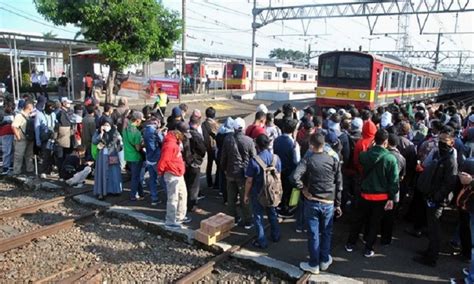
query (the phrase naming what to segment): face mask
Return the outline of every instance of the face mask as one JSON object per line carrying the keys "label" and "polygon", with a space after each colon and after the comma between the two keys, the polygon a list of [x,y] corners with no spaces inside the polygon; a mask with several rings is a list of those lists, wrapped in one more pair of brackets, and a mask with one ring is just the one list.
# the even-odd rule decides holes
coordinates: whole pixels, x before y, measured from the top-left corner
{"label": "face mask", "polygon": [[451,146],[444,142],[439,141],[438,144],[438,146],[440,153],[445,153],[449,152],[452,148]]}
{"label": "face mask", "polygon": [[104,126],[104,130],[105,132],[109,132],[111,130],[111,126]]}

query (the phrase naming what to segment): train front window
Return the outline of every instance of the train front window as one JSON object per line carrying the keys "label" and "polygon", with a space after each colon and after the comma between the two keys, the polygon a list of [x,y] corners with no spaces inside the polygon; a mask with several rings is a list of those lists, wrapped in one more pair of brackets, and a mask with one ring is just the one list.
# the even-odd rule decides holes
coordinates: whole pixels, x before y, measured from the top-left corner
{"label": "train front window", "polygon": [[340,55],[337,73],[337,78],[358,79],[371,79],[371,59],[370,57],[355,55]]}
{"label": "train front window", "polygon": [[321,66],[318,68],[320,68],[319,73],[321,77],[334,77],[336,68],[336,57],[334,54],[333,56],[329,56],[327,57],[321,58]]}
{"label": "train front window", "polygon": [[239,64],[236,64],[232,65],[232,78],[239,79],[241,79],[243,74],[243,65]]}

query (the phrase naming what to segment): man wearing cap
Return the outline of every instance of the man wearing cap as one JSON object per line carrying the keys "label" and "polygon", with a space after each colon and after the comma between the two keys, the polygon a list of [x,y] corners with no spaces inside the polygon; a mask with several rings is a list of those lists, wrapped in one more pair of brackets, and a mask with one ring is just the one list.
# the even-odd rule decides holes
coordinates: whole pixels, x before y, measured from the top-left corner
{"label": "man wearing cap", "polygon": [[131,120],[128,124],[127,128],[123,132],[124,156],[125,160],[128,164],[130,168],[131,172],[131,191],[130,200],[133,201],[139,200],[143,200],[144,196],[142,185],[140,181],[140,175],[143,164],[142,151],[143,143],[143,139],[141,133],[138,129],[142,122],[144,118],[143,113],[138,111],[133,111]]}
{"label": "man wearing cap", "polygon": [[[236,202],[239,195],[241,200],[244,200],[244,195],[245,179],[244,172],[248,165],[251,158],[256,155],[256,150],[252,139],[244,134],[243,132],[245,128],[245,121],[240,117],[234,120],[234,134],[226,136],[221,153],[221,166],[224,171],[227,181],[227,197],[229,213],[236,218],[236,222],[237,224],[240,220],[237,215],[237,207]],[[240,204],[242,214],[241,218],[241,222],[245,229],[251,229],[253,225],[251,211],[249,205],[242,202]]]}
{"label": "man wearing cap", "polygon": [[184,121],[182,114],[182,111],[180,107],[177,106],[172,109],[172,113],[171,116],[168,117],[167,122],[167,128],[170,130],[175,130],[177,126],[177,124]]}

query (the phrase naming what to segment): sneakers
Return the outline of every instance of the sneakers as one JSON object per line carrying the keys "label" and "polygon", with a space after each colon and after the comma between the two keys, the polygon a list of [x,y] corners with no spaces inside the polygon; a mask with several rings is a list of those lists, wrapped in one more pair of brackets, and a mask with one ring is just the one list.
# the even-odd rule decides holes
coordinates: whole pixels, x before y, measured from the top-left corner
{"label": "sneakers", "polygon": [[278,216],[281,218],[291,218],[295,215],[294,214],[288,211],[284,210],[283,210],[279,212],[278,211]]}
{"label": "sneakers", "polygon": [[462,271],[463,275],[466,277],[470,276],[469,275],[469,268],[463,268]]}
{"label": "sneakers", "polygon": [[157,201],[152,201],[151,204],[151,206],[157,206],[157,205],[162,203],[162,201],[160,200],[155,200]]}
{"label": "sneakers", "polygon": [[47,179],[47,175],[44,173],[43,172],[40,176],[41,179]]}
{"label": "sneakers", "polygon": [[353,252],[354,248],[354,245],[350,244],[346,244],[345,246],[345,250],[348,252]]}
{"label": "sneakers", "polygon": [[368,250],[368,248],[364,253],[364,257],[365,257],[369,258],[374,256],[375,254],[376,253],[372,250]]}
{"label": "sneakers", "polygon": [[303,229],[296,228],[298,229],[294,230],[297,232],[295,233],[303,233]]}
{"label": "sneakers", "polygon": [[80,184],[73,185],[73,188],[78,189],[83,188],[84,184],[82,183],[78,183]]}
{"label": "sneakers", "polygon": [[329,255],[329,260],[326,262],[321,262],[320,264],[320,268],[322,271],[326,271],[332,263],[333,261],[333,259],[331,255]]}
{"label": "sneakers", "polygon": [[192,218],[187,216],[185,218],[177,222],[181,224],[186,224],[191,222],[192,220]]}
{"label": "sneakers", "polygon": [[301,262],[300,265],[299,265],[302,270],[308,272],[312,274],[319,274],[320,270],[319,266],[315,266],[315,267],[310,266],[308,262]]}
{"label": "sneakers", "polygon": [[249,230],[252,228],[253,228],[254,224],[249,222],[245,223],[244,224],[244,229]]}

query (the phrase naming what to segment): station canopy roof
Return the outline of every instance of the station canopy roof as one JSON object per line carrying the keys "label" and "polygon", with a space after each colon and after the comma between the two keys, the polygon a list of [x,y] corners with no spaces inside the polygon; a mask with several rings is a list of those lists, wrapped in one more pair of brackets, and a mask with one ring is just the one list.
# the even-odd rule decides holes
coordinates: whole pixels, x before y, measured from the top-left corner
{"label": "station canopy roof", "polygon": [[62,52],[66,51],[69,52],[69,48],[71,48],[72,52],[75,53],[88,50],[95,49],[97,48],[97,44],[93,42],[84,41],[60,38],[46,38],[42,36],[35,35],[31,35],[19,33],[3,32],[0,31],[0,49],[14,49],[14,40],[16,40],[16,46],[17,50],[33,51],[46,52]]}

